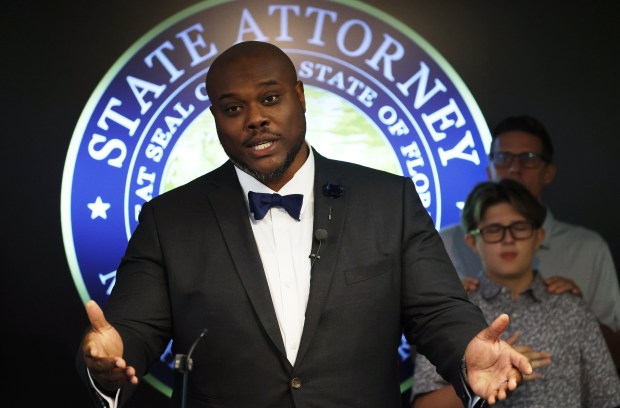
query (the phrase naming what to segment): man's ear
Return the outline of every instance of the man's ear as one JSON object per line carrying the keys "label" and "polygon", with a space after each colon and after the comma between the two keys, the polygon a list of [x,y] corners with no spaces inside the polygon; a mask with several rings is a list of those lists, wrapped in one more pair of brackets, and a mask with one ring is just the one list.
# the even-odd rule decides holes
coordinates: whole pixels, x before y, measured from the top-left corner
{"label": "man's ear", "polygon": [[303,107],[303,111],[306,112],[306,108],[305,93],[303,82],[300,80],[298,80],[295,87],[296,92],[301,104]]}
{"label": "man's ear", "polygon": [[557,171],[557,167],[552,163],[548,164],[547,165],[545,171],[544,177],[544,181],[545,185],[547,185],[551,183],[555,178]]}
{"label": "man's ear", "polygon": [[466,235],[465,233],[464,239],[469,248],[476,253],[478,253],[477,247],[476,246],[475,237],[472,235],[468,233]]}

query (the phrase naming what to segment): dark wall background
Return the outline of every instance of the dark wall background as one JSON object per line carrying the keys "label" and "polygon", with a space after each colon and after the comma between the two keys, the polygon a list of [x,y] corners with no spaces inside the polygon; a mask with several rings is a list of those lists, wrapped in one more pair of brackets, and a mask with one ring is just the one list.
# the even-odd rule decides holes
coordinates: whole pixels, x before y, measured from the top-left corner
{"label": "dark wall background", "polygon": [[[126,49],[155,25],[194,2],[186,0],[112,0],[100,2],[3,1],[0,14],[1,72],[0,79],[2,167],[2,304],[2,359],[11,399],[20,397],[20,406],[29,407],[49,402],[51,394],[64,406],[79,407],[88,405],[85,390],[79,383],[73,367],[74,355],[87,320],[70,274],[64,253],[60,221],[60,188],[65,157],[73,131],[85,103],[105,73]],[[620,230],[617,214],[620,204],[618,129],[620,84],[620,28],[617,23],[620,8],[615,1],[573,4],[540,2],[446,1],[375,0],[366,1],[403,21],[435,47],[457,71],[471,91],[490,125],[508,115],[529,113],[540,118],[551,133],[557,149],[558,177],[545,198],[558,218],[580,224],[599,231],[612,248],[616,264],[620,264]],[[144,384],[132,402],[133,407],[162,407],[168,399]]]}

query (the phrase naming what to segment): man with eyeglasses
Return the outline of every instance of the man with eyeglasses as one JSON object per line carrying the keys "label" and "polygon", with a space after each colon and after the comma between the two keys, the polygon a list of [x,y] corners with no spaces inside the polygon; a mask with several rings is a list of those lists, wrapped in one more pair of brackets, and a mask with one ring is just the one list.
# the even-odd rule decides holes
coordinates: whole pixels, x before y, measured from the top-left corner
{"label": "man with eyeglasses", "polygon": [[[540,272],[532,268],[532,259],[545,238],[545,231],[541,227],[545,219],[546,210],[522,184],[509,179],[478,184],[468,196],[462,214],[462,224],[467,245],[481,260],[484,272],[480,279],[478,291],[469,293],[470,300],[480,307],[487,320],[505,311],[511,315],[510,326],[504,334],[510,337],[507,341],[530,360],[535,373],[524,376],[524,383],[511,394],[510,398],[502,402],[503,407],[574,407],[611,408],[620,405],[620,379],[615,372],[610,354],[606,347],[595,317],[580,298],[566,293],[558,295],[548,293]],[[424,356],[417,356],[412,390],[413,408],[458,407],[462,406],[453,388],[437,374],[434,366]]]}
{"label": "man with eyeglasses", "polygon": [[[598,233],[582,227],[556,220],[548,207],[543,226],[547,234],[533,261],[534,268],[540,270],[550,293],[570,292],[583,297],[603,327],[612,353],[619,348],[620,324],[620,292],[617,275],[608,245]],[[557,171],[553,159],[553,147],[550,136],[542,124],[533,117],[523,115],[506,118],[493,129],[487,174],[490,180],[512,179],[524,185],[542,204],[543,189],[554,180]],[[476,290],[481,269],[481,261],[465,243],[463,230],[459,224],[443,228],[440,233],[449,254],[467,290]]]}

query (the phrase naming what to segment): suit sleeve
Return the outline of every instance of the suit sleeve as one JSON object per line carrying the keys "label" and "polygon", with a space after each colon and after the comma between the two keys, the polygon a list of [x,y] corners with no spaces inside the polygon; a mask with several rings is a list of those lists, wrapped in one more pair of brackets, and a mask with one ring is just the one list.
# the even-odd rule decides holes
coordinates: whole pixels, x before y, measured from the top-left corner
{"label": "suit sleeve", "polygon": [[[140,222],[130,240],[124,256],[116,273],[116,279],[108,304],[103,308],[106,318],[122,336],[124,350],[123,357],[127,363],[135,368],[137,376],[141,379],[147,372],[151,363],[157,359],[163,352],[170,336],[170,315],[167,286],[162,253],[158,240],[157,228],[152,206],[146,202],[140,214]],[[76,358],[76,367],[83,382],[88,386],[94,405],[100,407],[108,405],[92,387],[80,346]],[[121,389],[117,406],[123,406],[135,390],[135,386],[129,385]]]}
{"label": "suit sleeve", "polygon": [[[137,376],[141,379],[148,371],[151,364],[163,353],[171,335],[171,322],[167,278],[164,262],[164,255],[160,244],[154,208],[150,203],[146,203],[140,213],[139,224],[131,237],[116,274],[116,282],[104,311],[107,319],[115,327],[122,337],[124,349],[123,358],[136,369]],[[129,398],[135,388],[133,385],[122,388],[119,407],[123,405]]]}
{"label": "suit sleeve", "polygon": [[415,367],[414,372],[415,374],[412,389],[412,400],[419,395],[434,391],[449,384],[445,381],[436,373],[435,368],[428,360],[427,358],[422,355],[418,355],[415,359]]}
{"label": "suit sleeve", "polygon": [[468,300],[466,293],[429,214],[423,206],[410,179],[406,179],[403,188],[402,270],[403,278],[402,298],[403,324],[407,340],[416,346],[417,351],[426,357],[437,368],[437,372],[454,386],[457,393],[467,403],[467,393],[461,380],[460,365],[465,349],[473,337],[488,326],[479,308]]}

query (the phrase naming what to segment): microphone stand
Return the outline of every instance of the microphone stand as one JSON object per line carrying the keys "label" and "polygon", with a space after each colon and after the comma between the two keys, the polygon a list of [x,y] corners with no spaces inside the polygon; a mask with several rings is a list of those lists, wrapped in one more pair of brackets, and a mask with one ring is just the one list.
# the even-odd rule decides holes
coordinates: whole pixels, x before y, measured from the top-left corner
{"label": "microphone stand", "polygon": [[186,408],[186,399],[189,373],[193,367],[193,361],[191,358],[193,352],[195,348],[200,341],[207,333],[207,329],[205,327],[202,331],[198,338],[193,342],[187,355],[180,354],[175,355],[174,364],[174,369],[183,373],[182,388],[182,395],[181,404],[182,408]]}

